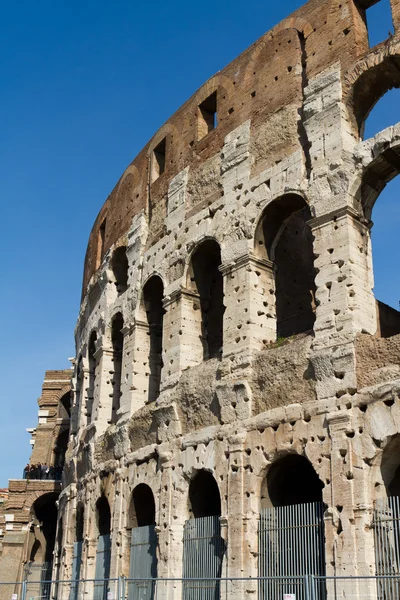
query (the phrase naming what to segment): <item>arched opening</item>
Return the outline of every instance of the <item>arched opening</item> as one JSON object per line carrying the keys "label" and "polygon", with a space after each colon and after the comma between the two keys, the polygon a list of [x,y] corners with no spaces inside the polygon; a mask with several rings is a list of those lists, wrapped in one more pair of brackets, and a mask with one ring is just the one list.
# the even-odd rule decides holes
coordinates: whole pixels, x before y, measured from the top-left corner
{"label": "arched opening", "polygon": [[115,284],[119,295],[126,291],[128,284],[128,261],[126,253],[126,246],[121,246],[116,249],[112,254],[111,265],[115,280]]}
{"label": "arched opening", "polygon": [[69,428],[60,431],[57,437],[54,448],[53,453],[54,476],[55,480],[61,480],[62,476],[62,473],[65,461],[65,455],[67,450],[69,439]]}
{"label": "arched opening", "polygon": [[82,408],[82,397],[84,382],[84,376],[82,356],[80,356],[77,363],[76,368],[76,375],[75,398],[75,411],[77,422],[78,430],[80,425],[80,415]]}
{"label": "arched opening", "polygon": [[163,314],[164,315],[163,301],[164,291],[162,280],[157,276],[152,276],[146,283],[143,289],[143,302],[146,315],[148,331],[148,368],[149,372],[148,393],[148,402],[156,401],[160,391],[161,373],[163,365],[162,360]]}
{"label": "arched opening", "polygon": [[266,481],[267,485],[268,497],[270,505],[277,507],[310,503],[317,502],[322,502],[322,490],[324,486],[310,462],[305,457],[295,454],[290,454],[275,462],[269,470]]}
{"label": "arched opening", "polygon": [[197,589],[198,597],[208,597],[217,600],[220,595],[220,582],[215,580],[221,577],[223,559],[225,552],[225,543],[221,536],[221,501],[219,489],[216,480],[210,472],[200,469],[190,481],[188,499],[190,518],[185,522],[183,539],[184,543],[183,550],[183,577],[188,579],[193,578],[203,578],[204,581],[184,582],[184,599],[193,597],[193,590]]}
{"label": "arched opening", "polygon": [[221,516],[221,501],[219,489],[216,480],[210,472],[201,469],[190,482],[189,493],[189,512],[194,518],[198,518],[214,516]]}
{"label": "arched opening", "polygon": [[[374,527],[375,561],[376,575],[394,575],[398,573],[400,562],[400,434],[396,434],[385,447],[382,454],[380,467],[382,480],[385,487],[386,497],[382,497],[376,500],[373,523]],[[398,598],[398,588],[390,580],[381,582],[378,598]],[[378,482],[374,484],[376,491]]]}
{"label": "arched opening", "polygon": [[[218,243],[214,240],[209,239],[200,244],[191,257],[188,286],[197,295],[199,305],[194,301],[193,320],[198,329],[198,335],[202,345],[204,360],[221,356],[223,345],[223,317],[225,309],[223,302],[223,278],[219,268],[221,264],[221,252]],[[196,318],[196,310],[200,314]]]}
{"label": "arched opening", "polygon": [[400,146],[385,149],[368,167],[363,176],[362,182],[356,196],[365,219],[370,222],[371,244],[366,245],[368,256],[368,260],[373,262],[373,275],[369,274],[370,279],[368,290],[373,287],[377,311],[377,335],[386,338],[400,333],[400,282],[395,275],[400,257],[400,252],[398,244],[398,228],[400,224],[400,213],[397,200],[400,192],[400,178],[396,176],[400,173]]}
{"label": "arched opening", "polygon": [[255,251],[258,256],[272,263],[270,286],[264,285],[275,290],[276,336],[286,338],[293,335],[312,330],[315,319],[315,277],[313,247],[313,237],[308,222],[311,218],[310,209],[302,197],[294,194],[288,194],[272,202],[266,207],[256,231],[255,246]]}
{"label": "arched opening", "polygon": [[[270,468],[263,482],[261,498],[261,515],[259,529],[259,575],[271,579],[263,582],[264,597],[277,597],[279,586],[273,578],[279,576],[290,578],[298,578],[308,575],[325,576],[325,545],[322,494],[323,484],[311,464],[304,456],[290,454],[276,461]],[[289,579],[287,592],[302,596],[300,580]],[[320,581],[318,597],[324,597],[325,585]],[[296,548],[295,560],[291,559],[292,548]],[[276,548],[281,549],[276,557]]]}
{"label": "arched opening", "polygon": [[[53,559],[56,538],[57,522],[57,509],[56,502],[58,498],[58,493],[50,493],[40,496],[33,504],[31,510],[31,527],[29,535],[29,552],[28,550],[29,561],[25,568],[25,576],[28,581],[35,582],[39,582],[50,581],[52,577]],[[45,598],[49,597],[50,588],[49,584],[39,583],[35,591]]]}
{"label": "arched opening", "polygon": [[111,550],[111,513],[109,503],[106,497],[103,495],[96,501],[96,521],[98,534],[98,538],[96,554],[95,577],[96,581],[94,587],[94,600],[107,600],[108,588],[108,580],[110,576]]}
{"label": "arched opening", "polygon": [[95,389],[96,385],[96,371],[97,367],[96,350],[97,335],[95,331],[93,331],[90,336],[88,350],[89,375],[89,379],[87,391],[87,399],[86,412],[87,424],[90,424],[92,420],[94,400]]}
{"label": "arched opening", "polygon": [[81,577],[82,552],[83,548],[84,528],[84,507],[82,503],[77,504],[76,515],[75,538],[73,545],[72,577],[70,600],[77,600],[79,596],[79,581]]}
{"label": "arched opening", "polygon": [[129,577],[137,579],[143,577],[143,581],[133,581],[128,584],[131,589],[131,595],[128,597],[139,598],[140,594],[140,589],[143,596],[152,600],[155,594],[155,582],[146,580],[157,577],[157,536],[155,528],[155,519],[156,513],[154,496],[152,490],[148,485],[141,483],[134,488],[129,506],[127,528],[130,539],[130,550]]}
{"label": "arched opening", "polygon": [[69,390],[68,392],[64,394],[61,398],[59,402],[58,409],[58,418],[60,418],[63,420],[69,420],[71,416],[71,393]]}
{"label": "arched opening", "polygon": [[123,352],[123,334],[122,330],[124,326],[124,321],[121,313],[117,313],[114,317],[112,321],[111,333],[113,353],[113,377],[112,381],[113,391],[112,399],[113,397],[111,420],[112,424],[118,421],[118,412],[120,407],[121,389],[122,364]]}

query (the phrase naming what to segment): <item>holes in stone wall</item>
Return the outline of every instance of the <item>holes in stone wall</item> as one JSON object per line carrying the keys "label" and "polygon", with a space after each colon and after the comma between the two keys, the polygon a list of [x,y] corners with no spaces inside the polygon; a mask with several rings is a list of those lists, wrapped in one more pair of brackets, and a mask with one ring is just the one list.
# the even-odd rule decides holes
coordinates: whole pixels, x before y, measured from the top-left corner
{"label": "holes in stone wall", "polygon": [[207,98],[198,106],[197,121],[197,139],[200,140],[217,127],[218,122],[217,113],[217,92],[215,92]]}
{"label": "holes in stone wall", "polygon": [[128,261],[126,253],[126,246],[121,246],[116,249],[113,253],[111,261],[111,265],[113,272],[115,280],[115,284],[117,289],[118,294],[125,292],[127,288],[128,278]]}
{"label": "holes in stone wall", "polygon": [[113,387],[112,398],[112,407],[111,422],[114,423],[118,420],[118,411],[120,407],[121,389],[122,362],[123,352],[123,335],[122,330],[124,326],[124,321],[121,313],[117,313],[112,320],[111,331],[111,336],[113,355],[112,359],[113,361],[113,374],[112,383]]}
{"label": "holes in stone wall", "polygon": [[219,244],[214,240],[206,240],[197,248],[192,257],[189,272],[189,285],[198,295],[200,304],[194,303],[194,310],[199,307],[201,311],[201,330],[199,333],[203,348],[203,359],[206,360],[210,358],[217,357],[222,354],[223,339],[223,316],[225,309],[223,302],[223,279],[219,267],[221,264],[221,254]]}

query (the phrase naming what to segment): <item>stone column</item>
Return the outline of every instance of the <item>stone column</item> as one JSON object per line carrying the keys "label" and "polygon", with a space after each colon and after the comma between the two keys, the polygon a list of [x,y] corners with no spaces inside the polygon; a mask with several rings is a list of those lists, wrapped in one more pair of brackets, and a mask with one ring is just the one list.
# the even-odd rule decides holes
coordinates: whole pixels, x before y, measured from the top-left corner
{"label": "stone column", "polygon": [[316,276],[316,321],[314,326],[315,338],[313,345],[313,362],[316,374],[319,399],[331,397],[357,387],[355,367],[354,338],[357,333],[362,331],[374,334],[377,328],[376,305],[372,291],[373,285],[372,265],[369,228],[350,207],[346,207],[308,222],[315,238],[314,245]]}
{"label": "stone column", "polygon": [[[135,318],[134,324],[124,333],[124,358],[121,406],[121,416],[128,417],[145,405],[148,397],[149,371],[148,359],[149,355],[149,343],[148,324]],[[123,376],[126,372],[127,377]]]}
{"label": "stone column", "polygon": [[[227,510],[228,532],[226,553],[224,559],[226,567],[223,571],[227,577],[246,577],[249,575],[245,571],[244,542],[244,471],[243,456],[246,433],[244,432],[237,435],[233,435],[228,438],[229,455],[228,476],[227,474],[228,497]],[[244,597],[247,591],[247,584],[243,581],[229,581],[226,587],[226,595],[222,593],[225,586],[222,586],[221,593],[221,597],[236,599]]]}
{"label": "stone column", "polygon": [[[353,427],[351,414],[345,410],[327,414],[327,418],[331,440],[331,483],[330,498],[324,497],[326,503],[331,502],[332,530],[326,532],[326,540],[331,543],[326,545],[326,553],[327,575],[346,576],[372,575],[369,568],[371,547],[374,548],[372,530],[364,527],[370,520],[369,508],[361,503],[365,483],[363,471],[358,475],[358,465],[354,465],[354,455],[353,440],[355,433]],[[334,586],[328,582],[328,600],[332,600],[339,596],[347,597],[348,593],[354,594],[357,588],[360,597],[367,597],[373,599],[376,595],[376,584],[374,580],[342,580],[338,579]],[[326,519],[325,523],[328,528],[329,523]]]}
{"label": "stone column", "polygon": [[259,351],[267,344],[276,340],[275,282],[273,263],[259,258],[251,254],[240,257],[232,263],[225,263],[219,267],[224,277],[224,300],[226,308],[224,316],[223,349],[224,356],[242,352],[250,353]]}
{"label": "stone column", "polygon": [[[182,509],[183,497],[186,502],[186,494],[182,493],[181,487],[176,480],[177,476],[173,468],[173,453],[166,448],[159,449],[159,466],[161,470],[160,494],[158,499],[157,514],[158,556],[158,578],[181,578],[183,573],[183,529],[187,511]],[[173,600],[182,596],[182,588],[181,581],[171,581],[160,584],[156,596],[162,600]]]}
{"label": "stone column", "polygon": [[97,435],[101,435],[106,430],[111,421],[112,414],[113,390],[112,380],[114,371],[113,356],[113,349],[110,347],[102,346],[99,339],[99,347],[94,356],[98,364],[98,383],[97,396],[95,397],[93,409],[93,420],[96,424]]}
{"label": "stone column", "polygon": [[187,289],[181,289],[164,298],[163,305],[166,312],[163,321],[163,360],[164,364],[161,385],[161,391],[175,384],[184,369],[201,363],[203,359],[203,346],[201,340],[201,311],[199,295]]}

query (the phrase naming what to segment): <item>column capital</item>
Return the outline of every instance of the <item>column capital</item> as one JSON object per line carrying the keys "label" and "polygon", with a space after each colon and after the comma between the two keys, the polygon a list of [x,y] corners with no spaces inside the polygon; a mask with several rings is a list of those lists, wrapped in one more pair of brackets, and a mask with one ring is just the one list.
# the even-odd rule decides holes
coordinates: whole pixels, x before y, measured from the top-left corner
{"label": "column capital", "polygon": [[198,293],[192,290],[185,288],[180,288],[175,290],[168,295],[163,298],[163,306],[165,309],[173,303],[178,301],[183,298],[190,300],[198,300],[200,297]]}
{"label": "column capital", "polygon": [[219,266],[219,270],[223,275],[227,275],[232,273],[240,269],[245,268],[252,267],[267,270],[273,271],[274,265],[272,261],[258,257],[251,252],[249,252],[231,261],[223,263]]}
{"label": "column capital", "polygon": [[369,229],[372,227],[373,223],[358,212],[350,206],[345,206],[320,216],[309,220],[307,223],[311,229],[317,229],[333,221],[341,220],[342,219],[348,217],[352,218],[355,221]]}

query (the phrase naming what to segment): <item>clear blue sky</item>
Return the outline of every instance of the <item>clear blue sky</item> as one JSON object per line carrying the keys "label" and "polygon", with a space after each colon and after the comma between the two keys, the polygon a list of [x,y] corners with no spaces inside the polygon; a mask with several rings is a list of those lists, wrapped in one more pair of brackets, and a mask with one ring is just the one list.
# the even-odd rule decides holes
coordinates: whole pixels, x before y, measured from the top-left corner
{"label": "clear blue sky", "polygon": [[[199,4],[183,0],[143,2],[91,0],[58,2],[48,0],[11,2],[6,0],[1,5],[0,32],[0,96],[1,100],[0,181],[2,228],[0,248],[2,258],[0,307],[2,316],[0,456],[0,486],[6,486],[8,478],[19,477],[30,453],[29,436],[25,429],[37,425],[37,403],[45,369],[68,368],[68,357],[74,355],[73,333],[79,306],[83,262],[88,236],[96,214],[126,167],[159,127],[203,82],[233,59],[266,31],[303,3],[299,0],[279,2],[233,0]],[[399,285],[392,274],[399,261],[397,238],[399,230],[399,184],[395,181],[390,187],[391,195],[382,195],[376,215],[376,255],[379,259],[378,296],[397,307],[400,296]],[[394,108],[399,105],[398,98],[387,101],[383,110],[374,117],[373,127],[378,131],[382,114],[386,119],[385,126],[398,121]],[[386,36],[389,29],[382,6],[372,9],[377,38]]]}

